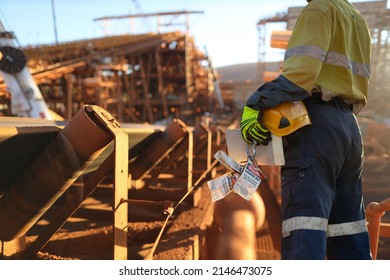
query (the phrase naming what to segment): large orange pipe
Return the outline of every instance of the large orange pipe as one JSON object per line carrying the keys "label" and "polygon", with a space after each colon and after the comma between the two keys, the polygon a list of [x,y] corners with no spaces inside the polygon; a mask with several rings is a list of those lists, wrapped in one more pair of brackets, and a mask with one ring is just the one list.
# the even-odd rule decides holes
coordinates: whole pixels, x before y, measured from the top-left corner
{"label": "large orange pipe", "polygon": [[18,179],[0,199],[0,240],[5,241],[9,241],[15,239],[24,235],[42,216],[67,189],[73,184],[75,180],[81,176],[88,166],[104,149],[112,140],[113,136],[108,132],[94,116],[93,110],[87,110],[87,107],[94,107],[86,105],[69,122],[57,135],[53,140],[23,173]]}
{"label": "large orange pipe", "polygon": [[259,193],[256,191],[249,201],[246,200],[235,193],[231,193],[223,199],[216,201],[214,207],[214,223],[221,228],[221,232],[217,244],[216,255],[216,259],[225,260],[256,260],[256,232],[263,226],[265,219],[265,205]]}

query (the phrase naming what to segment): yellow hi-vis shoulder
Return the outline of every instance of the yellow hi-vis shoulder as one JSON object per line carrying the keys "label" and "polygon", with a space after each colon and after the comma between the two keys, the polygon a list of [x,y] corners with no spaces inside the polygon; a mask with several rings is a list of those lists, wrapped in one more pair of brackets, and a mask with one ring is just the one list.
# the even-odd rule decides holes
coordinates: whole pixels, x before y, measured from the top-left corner
{"label": "yellow hi-vis shoulder", "polygon": [[268,130],[272,133],[278,136],[285,136],[295,131],[304,126],[311,124],[310,116],[309,118],[306,107],[302,101],[293,101],[289,102],[283,102],[277,106],[273,108],[265,110],[262,117],[261,121]]}

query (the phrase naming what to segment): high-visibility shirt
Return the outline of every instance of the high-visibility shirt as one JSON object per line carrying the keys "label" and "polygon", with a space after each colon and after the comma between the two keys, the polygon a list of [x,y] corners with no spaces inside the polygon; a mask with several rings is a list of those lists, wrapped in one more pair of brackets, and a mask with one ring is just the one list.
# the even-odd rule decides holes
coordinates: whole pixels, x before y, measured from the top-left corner
{"label": "high-visibility shirt", "polygon": [[336,95],[352,103],[359,103],[364,106],[367,101],[368,86],[370,73],[371,37],[367,24],[360,12],[347,0],[312,0],[302,11],[297,21],[289,41],[284,60],[281,75],[293,83],[309,92],[318,87],[334,96]]}

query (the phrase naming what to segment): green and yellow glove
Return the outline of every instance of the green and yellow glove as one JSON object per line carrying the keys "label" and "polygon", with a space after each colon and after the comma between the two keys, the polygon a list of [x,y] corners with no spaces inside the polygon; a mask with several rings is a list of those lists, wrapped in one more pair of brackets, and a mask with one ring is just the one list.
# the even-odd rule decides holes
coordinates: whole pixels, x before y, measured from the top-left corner
{"label": "green and yellow glove", "polygon": [[259,144],[267,145],[272,139],[271,134],[266,128],[261,125],[260,121],[262,116],[261,111],[256,110],[251,108],[247,106],[244,106],[240,124],[241,133],[245,141],[252,144],[254,140]]}

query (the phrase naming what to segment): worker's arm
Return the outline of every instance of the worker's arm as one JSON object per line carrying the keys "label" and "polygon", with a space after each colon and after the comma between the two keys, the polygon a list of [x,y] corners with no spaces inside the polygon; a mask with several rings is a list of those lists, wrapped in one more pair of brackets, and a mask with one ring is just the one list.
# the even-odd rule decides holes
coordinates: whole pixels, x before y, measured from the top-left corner
{"label": "worker's arm", "polygon": [[263,110],[275,107],[282,102],[303,100],[314,87],[318,78],[330,44],[332,35],[331,20],[328,13],[323,12],[316,7],[311,8],[308,5],[301,14],[297,22],[290,38],[281,73],[278,78],[259,87],[248,99],[247,106],[257,110]]}
{"label": "worker's arm", "polygon": [[[301,14],[292,33],[286,53],[281,73],[275,80],[266,83],[261,86],[249,97],[246,105],[243,109],[240,126],[244,140],[250,143],[254,140],[258,143],[267,145],[271,138],[270,133],[267,128],[262,125],[261,118],[263,111],[277,106],[283,102],[304,100],[313,88],[319,75],[329,47],[332,35],[331,20],[328,13],[324,12],[317,7],[311,8],[307,6]],[[258,118],[253,118],[254,114]]]}
{"label": "worker's arm", "polygon": [[260,87],[248,98],[247,102],[247,106],[259,111],[263,111],[267,109],[275,107],[282,102],[302,100],[308,96],[308,91],[298,86],[290,81],[282,75],[279,75],[279,77],[272,81],[264,84]]}

